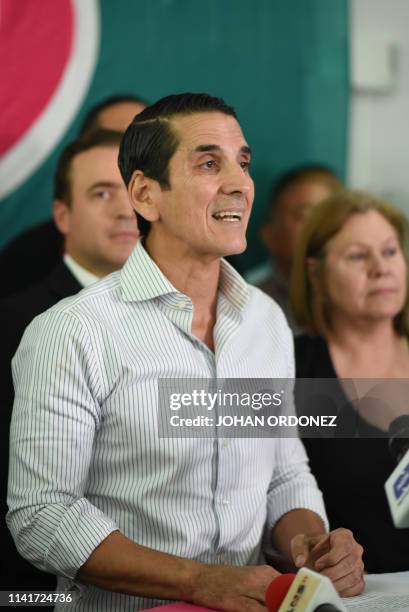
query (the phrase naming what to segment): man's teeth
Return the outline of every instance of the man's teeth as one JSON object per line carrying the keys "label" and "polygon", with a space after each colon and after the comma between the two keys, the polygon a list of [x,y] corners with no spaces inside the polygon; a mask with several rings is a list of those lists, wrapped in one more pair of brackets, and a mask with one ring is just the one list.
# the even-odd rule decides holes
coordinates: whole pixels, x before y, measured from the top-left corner
{"label": "man's teeth", "polygon": [[219,212],[213,214],[213,217],[218,220],[235,221],[240,221],[242,218],[242,213],[240,212]]}

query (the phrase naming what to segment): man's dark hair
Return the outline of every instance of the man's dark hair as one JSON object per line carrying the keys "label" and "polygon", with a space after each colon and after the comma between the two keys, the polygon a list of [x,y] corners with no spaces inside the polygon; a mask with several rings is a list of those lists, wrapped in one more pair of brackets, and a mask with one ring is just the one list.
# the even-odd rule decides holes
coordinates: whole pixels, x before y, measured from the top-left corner
{"label": "man's dark hair", "polygon": [[311,181],[316,181],[327,185],[330,190],[335,192],[343,188],[343,186],[335,171],[329,166],[323,164],[316,163],[297,166],[279,175],[273,183],[268,201],[267,220],[270,221],[275,218],[279,201],[282,195],[288,188],[300,183]]}
{"label": "man's dark hair", "polygon": [[[170,189],[170,185],[168,165],[179,144],[178,135],[171,123],[171,119],[177,115],[188,115],[205,112],[219,112],[237,118],[234,109],[226,104],[221,98],[213,97],[205,93],[184,93],[165,97],[146,108],[136,116],[125,132],[121,143],[118,162],[121,174],[127,187],[135,170],[140,170],[148,177],[158,181],[162,189]],[[138,225],[141,234],[146,236],[151,224],[137,213]]]}
{"label": "man's dark hair", "polygon": [[95,147],[119,147],[123,133],[115,131],[100,129],[78,138],[67,145],[63,150],[58,160],[56,171],[54,178],[54,199],[58,199],[64,201],[68,206],[71,202],[71,185],[70,172],[73,159],[79,154]]}
{"label": "man's dark hair", "polygon": [[163,189],[170,189],[168,165],[179,144],[178,136],[170,121],[175,115],[187,115],[204,112],[220,112],[237,118],[235,111],[220,98],[213,97],[204,93],[185,93],[165,97],[145,109],[136,116],[125,132],[120,148],[119,159],[119,165],[122,176],[127,187],[135,170],[140,170],[148,177],[158,181]]}
{"label": "man's dark hair", "polygon": [[143,99],[132,94],[118,94],[106,98],[94,106],[89,110],[82,123],[79,132],[80,136],[84,135],[99,128],[99,117],[100,113],[109,108],[118,104],[125,103],[137,103],[146,106],[148,103]]}

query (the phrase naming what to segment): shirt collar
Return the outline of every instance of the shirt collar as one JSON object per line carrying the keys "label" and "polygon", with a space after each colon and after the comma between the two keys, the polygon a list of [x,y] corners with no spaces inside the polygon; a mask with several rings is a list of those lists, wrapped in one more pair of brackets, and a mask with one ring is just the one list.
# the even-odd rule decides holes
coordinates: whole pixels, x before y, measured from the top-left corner
{"label": "shirt collar", "polygon": [[63,261],[80,285],[85,288],[96,282],[101,279],[99,277],[93,274],[84,268],[73,259],[70,255],[66,253],[63,257]]}
{"label": "shirt collar", "polygon": [[121,278],[122,294],[125,301],[143,301],[155,298],[164,295],[172,293],[179,293],[176,289],[165,276],[146,251],[140,238],[137,242],[136,246],[122,269],[120,274]]}
{"label": "shirt collar", "polygon": [[245,280],[241,276],[226,260],[222,259],[221,262],[221,272],[219,285],[219,289],[234,308],[240,312],[244,310],[249,298],[249,287]]}
{"label": "shirt collar", "polygon": [[[122,294],[125,301],[143,301],[174,293],[181,294],[171,283],[151,258],[145,249],[140,239],[120,273],[121,279]],[[234,268],[222,258],[219,289],[235,309],[242,311],[247,303],[249,295],[248,285]]]}

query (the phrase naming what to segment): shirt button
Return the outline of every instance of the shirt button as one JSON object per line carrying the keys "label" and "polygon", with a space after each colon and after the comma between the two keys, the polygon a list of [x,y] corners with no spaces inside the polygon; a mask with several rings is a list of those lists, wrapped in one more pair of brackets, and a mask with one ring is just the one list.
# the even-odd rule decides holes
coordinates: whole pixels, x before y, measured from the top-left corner
{"label": "shirt button", "polygon": [[230,504],[230,500],[224,499],[223,499],[221,503],[224,505],[228,505]]}
{"label": "shirt button", "polygon": [[179,301],[177,307],[182,310],[183,309],[184,309],[188,306],[188,302],[184,301]]}
{"label": "shirt button", "polygon": [[230,440],[224,439],[223,442],[222,446],[224,447],[222,448],[228,448],[230,444],[229,441]]}

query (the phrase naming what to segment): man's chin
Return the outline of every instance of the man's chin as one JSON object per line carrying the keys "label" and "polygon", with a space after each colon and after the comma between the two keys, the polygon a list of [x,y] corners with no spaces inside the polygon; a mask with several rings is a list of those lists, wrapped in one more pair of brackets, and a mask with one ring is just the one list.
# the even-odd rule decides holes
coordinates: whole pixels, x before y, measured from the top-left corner
{"label": "man's chin", "polygon": [[245,239],[243,242],[233,245],[226,246],[226,247],[222,255],[222,257],[227,257],[237,255],[239,255],[246,251],[247,246],[247,242]]}

